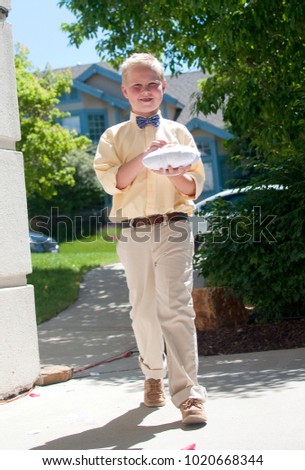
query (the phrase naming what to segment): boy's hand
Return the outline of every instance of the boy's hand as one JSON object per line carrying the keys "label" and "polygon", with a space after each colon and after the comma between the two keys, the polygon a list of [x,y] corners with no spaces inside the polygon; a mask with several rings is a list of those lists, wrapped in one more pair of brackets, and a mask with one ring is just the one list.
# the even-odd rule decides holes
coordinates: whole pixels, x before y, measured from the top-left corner
{"label": "boy's hand", "polygon": [[147,154],[164,146],[167,144],[165,140],[156,140],[151,143],[149,148],[143,153],[140,154],[131,160],[121,166],[118,171],[116,177],[116,187],[121,190],[125,188],[133,182],[137,176],[143,169],[143,159]]}
{"label": "boy's hand", "polygon": [[174,168],[172,166],[168,166],[168,168],[166,169],[152,170],[154,173],[166,176],[177,176],[184,175],[191,167],[191,165],[186,165],[188,166],[181,166]]}
{"label": "boy's hand", "polygon": [[167,142],[163,140],[156,140],[152,142],[149,148],[147,148],[143,155],[143,157],[154,151],[167,145]]}

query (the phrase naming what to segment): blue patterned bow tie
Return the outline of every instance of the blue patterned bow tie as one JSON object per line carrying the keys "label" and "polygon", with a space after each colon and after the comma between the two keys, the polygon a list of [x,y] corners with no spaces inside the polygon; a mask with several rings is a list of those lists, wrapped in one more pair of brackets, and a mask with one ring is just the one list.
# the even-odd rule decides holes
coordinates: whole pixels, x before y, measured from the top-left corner
{"label": "blue patterned bow tie", "polygon": [[158,115],[154,115],[154,116],[147,118],[139,116],[136,116],[136,122],[139,127],[140,128],[142,129],[143,128],[150,124],[154,126],[154,127],[158,127],[160,124],[160,116]]}

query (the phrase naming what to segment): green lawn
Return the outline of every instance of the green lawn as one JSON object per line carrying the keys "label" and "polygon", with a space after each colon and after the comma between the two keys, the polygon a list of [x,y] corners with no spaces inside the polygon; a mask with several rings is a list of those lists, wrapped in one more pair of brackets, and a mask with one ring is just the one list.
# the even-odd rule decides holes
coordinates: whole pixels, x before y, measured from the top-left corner
{"label": "green lawn", "polygon": [[90,239],[65,243],[60,245],[60,254],[54,254],[49,253],[41,254],[32,254],[33,273],[28,276],[28,283],[34,285],[37,323],[37,325],[53,317],[66,308],[78,298],[80,284],[85,273],[91,269],[100,266],[113,263],[118,261],[116,250],[116,242],[94,237]]}

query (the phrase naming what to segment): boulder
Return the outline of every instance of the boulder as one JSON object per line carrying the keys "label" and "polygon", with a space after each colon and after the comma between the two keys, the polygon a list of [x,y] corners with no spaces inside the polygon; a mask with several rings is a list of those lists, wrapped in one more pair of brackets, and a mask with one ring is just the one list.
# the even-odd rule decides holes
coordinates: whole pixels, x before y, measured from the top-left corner
{"label": "boulder", "polygon": [[222,287],[207,287],[205,288],[194,288],[192,293],[194,308],[196,314],[195,323],[197,330],[204,331],[214,330],[223,327],[231,327],[242,326],[247,322],[248,316],[247,310],[239,299],[235,297],[230,289]]}

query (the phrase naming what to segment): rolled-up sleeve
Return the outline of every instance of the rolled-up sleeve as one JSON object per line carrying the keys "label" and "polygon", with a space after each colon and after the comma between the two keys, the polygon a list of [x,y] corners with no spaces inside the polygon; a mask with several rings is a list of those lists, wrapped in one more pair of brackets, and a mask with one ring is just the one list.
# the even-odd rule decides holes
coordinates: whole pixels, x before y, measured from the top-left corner
{"label": "rolled-up sleeve", "polygon": [[119,169],[122,164],[115,150],[110,134],[106,131],[101,137],[98,145],[93,165],[96,175],[102,186],[107,193],[111,195],[119,194],[125,192],[128,188],[121,190],[117,188],[116,176]]}

